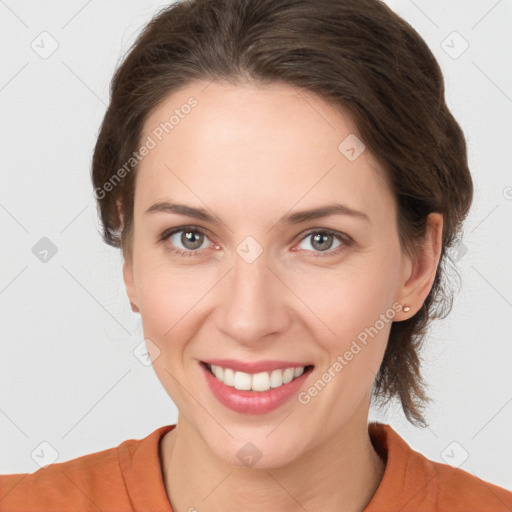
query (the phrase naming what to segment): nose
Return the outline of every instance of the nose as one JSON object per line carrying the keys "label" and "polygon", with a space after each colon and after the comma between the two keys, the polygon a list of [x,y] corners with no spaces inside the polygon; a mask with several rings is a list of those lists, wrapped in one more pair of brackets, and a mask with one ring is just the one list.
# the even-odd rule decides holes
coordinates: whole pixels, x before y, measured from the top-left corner
{"label": "nose", "polygon": [[244,345],[250,346],[260,342],[264,338],[270,340],[286,331],[290,323],[289,306],[288,301],[290,292],[283,282],[283,278],[278,276],[276,271],[268,260],[265,251],[256,260],[249,262],[238,254],[234,254],[233,267],[223,281],[222,287],[218,292],[218,299],[216,311],[216,321],[218,329],[224,334]]}

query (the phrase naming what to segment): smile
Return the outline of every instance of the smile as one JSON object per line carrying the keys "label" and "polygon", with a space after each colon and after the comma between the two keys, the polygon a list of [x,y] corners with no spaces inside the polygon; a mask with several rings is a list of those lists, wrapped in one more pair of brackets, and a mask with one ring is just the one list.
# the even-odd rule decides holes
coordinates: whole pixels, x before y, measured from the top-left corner
{"label": "smile", "polygon": [[223,366],[200,362],[199,366],[205,378],[207,386],[217,401],[231,410],[239,413],[256,415],[268,413],[278,408],[300,392],[313,370],[313,365],[287,367],[274,369],[270,371],[260,371],[256,373],[249,373]]}
{"label": "smile", "polygon": [[310,368],[312,365],[287,368],[285,370],[277,369],[270,372],[263,372],[251,374],[240,371],[236,371],[230,368],[224,368],[220,366],[205,363],[210,372],[215,376],[217,380],[225,384],[238,390],[250,390],[258,392],[266,391],[272,388],[277,388],[282,386],[301,376],[305,370]]}

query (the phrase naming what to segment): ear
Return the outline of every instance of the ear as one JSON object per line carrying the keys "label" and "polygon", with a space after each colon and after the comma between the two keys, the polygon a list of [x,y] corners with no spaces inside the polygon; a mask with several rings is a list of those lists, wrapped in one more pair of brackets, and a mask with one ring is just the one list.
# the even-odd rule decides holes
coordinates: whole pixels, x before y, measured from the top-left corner
{"label": "ear", "polygon": [[427,228],[424,243],[419,246],[416,253],[413,257],[407,257],[407,263],[404,268],[403,282],[396,300],[403,306],[407,305],[411,308],[407,313],[402,311],[397,316],[397,321],[405,320],[411,317],[421,308],[433,285],[442,249],[443,218],[440,213],[430,213],[427,218]]}
{"label": "ear", "polygon": [[139,312],[138,304],[138,300],[134,284],[133,271],[133,267],[132,263],[125,260],[123,264],[123,277],[127,294],[133,311],[135,312]]}
{"label": "ear", "polygon": [[124,224],[124,217],[122,209],[122,203],[121,199],[117,199],[116,202],[116,206],[118,217],[120,220],[120,224],[121,224],[120,228],[122,229],[122,227]]}
{"label": "ear", "polygon": [[[123,265],[123,277],[127,294],[130,301],[131,309],[135,312],[139,312],[138,304],[138,300],[136,296],[133,275],[133,266],[132,262],[125,259]],[[119,198],[116,202],[116,206],[119,218],[121,222],[121,230],[124,223],[124,217],[122,211],[122,202]]]}

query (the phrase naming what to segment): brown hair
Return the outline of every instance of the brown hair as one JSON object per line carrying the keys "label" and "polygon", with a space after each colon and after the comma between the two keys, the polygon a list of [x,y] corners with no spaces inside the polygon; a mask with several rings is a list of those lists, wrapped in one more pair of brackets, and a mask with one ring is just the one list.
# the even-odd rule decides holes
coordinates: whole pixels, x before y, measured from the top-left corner
{"label": "brown hair", "polygon": [[450,283],[443,279],[449,248],[459,241],[462,225],[472,201],[473,187],[468,165],[464,135],[445,103],[443,77],[438,64],[425,42],[414,29],[379,0],[194,0],[175,3],[157,13],[140,34],[117,69],[111,83],[110,102],[101,126],[92,161],[92,179],[106,244],[121,248],[126,259],[131,260],[135,173],[125,169],[140,141],[142,127],[150,112],[167,96],[195,80],[224,80],[235,84],[246,80],[256,84],[282,82],[312,93],[349,113],[364,143],[382,167],[396,199],[398,208],[398,230],[402,247],[411,255],[424,238],[427,214],[440,211],[444,218],[442,254],[433,286],[420,310],[408,320],[393,323],[382,364],[373,385],[372,398],[383,405],[395,396],[399,398],[406,417],[413,424],[426,426],[422,411],[428,399],[420,370],[419,354],[430,320],[444,317],[451,311],[453,294],[445,289]]}

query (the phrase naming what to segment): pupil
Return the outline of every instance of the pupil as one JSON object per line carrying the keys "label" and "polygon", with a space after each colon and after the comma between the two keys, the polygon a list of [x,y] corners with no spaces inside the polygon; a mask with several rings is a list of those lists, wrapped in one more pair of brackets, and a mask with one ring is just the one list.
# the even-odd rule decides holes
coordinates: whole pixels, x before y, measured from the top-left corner
{"label": "pupil", "polygon": [[[192,231],[187,231],[189,232],[184,232],[184,234],[185,240],[182,240],[185,246],[191,249],[196,249],[201,246],[202,240],[199,238],[203,236],[199,233],[196,233]],[[191,247],[188,247],[186,243],[190,242],[195,246]]]}
{"label": "pupil", "polygon": [[[313,245],[315,248],[315,244],[320,240],[323,242],[325,242],[332,236],[328,234],[318,234],[313,237]],[[325,250],[326,248],[325,243],[324,246],[316,247],[317,248],[321,250]]]}

